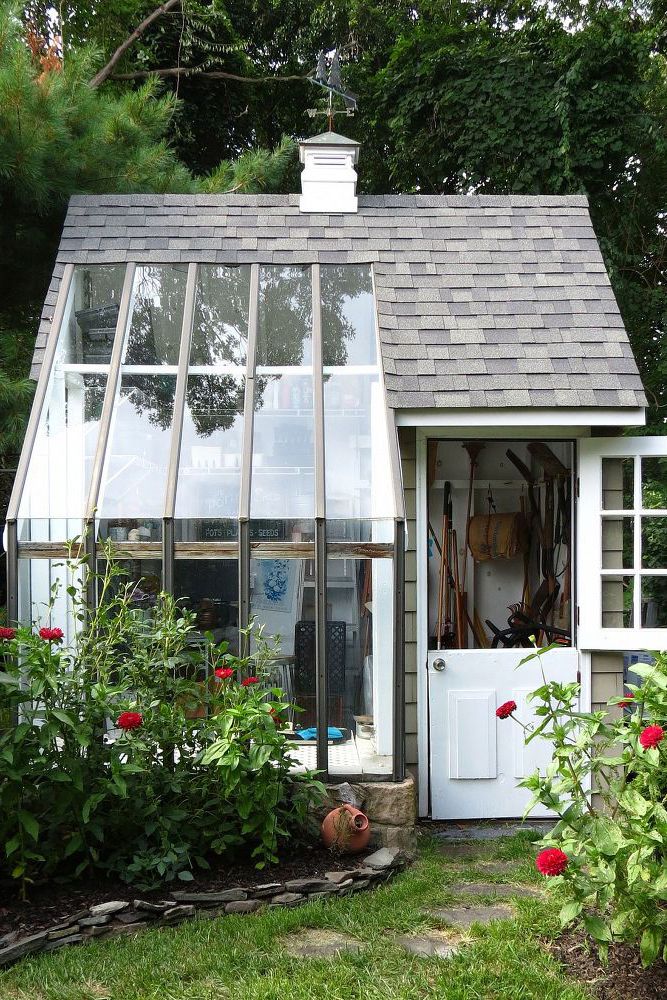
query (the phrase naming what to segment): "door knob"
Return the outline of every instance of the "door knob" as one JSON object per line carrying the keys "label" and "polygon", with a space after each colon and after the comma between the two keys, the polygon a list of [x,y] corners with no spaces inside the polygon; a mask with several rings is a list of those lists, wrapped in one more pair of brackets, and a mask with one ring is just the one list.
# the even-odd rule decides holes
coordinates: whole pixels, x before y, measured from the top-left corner
{"label": "door knob", "polygon": [[433,664],[433,669],[436,671],[441,672],[445,670],[446,666],[445,660],[439,656],[438,658],[434,659]]}

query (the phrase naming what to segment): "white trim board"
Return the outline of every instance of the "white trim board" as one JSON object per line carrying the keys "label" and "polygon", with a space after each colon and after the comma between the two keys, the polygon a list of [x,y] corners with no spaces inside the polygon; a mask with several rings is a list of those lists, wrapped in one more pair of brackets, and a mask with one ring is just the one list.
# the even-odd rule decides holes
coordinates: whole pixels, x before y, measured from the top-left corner
{"label": "white trim board", "polygon": [[472,427],[488,436],[506,436],[509,427],[530,427],[544,436],[556,427],[568,427],[568,436],[588,436],[592,426],[626,427],[643,426],[646,421],[644,408],[552,408],[442,408],[394,409],[396,425],[434,428],[457,428],[459,433],[462,429]]}

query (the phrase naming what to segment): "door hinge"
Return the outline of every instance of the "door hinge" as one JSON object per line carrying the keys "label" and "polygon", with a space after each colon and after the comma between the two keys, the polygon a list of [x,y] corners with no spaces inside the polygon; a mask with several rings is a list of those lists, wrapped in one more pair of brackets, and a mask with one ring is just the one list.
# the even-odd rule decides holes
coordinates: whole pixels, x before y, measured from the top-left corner
{"label": "door hinge", "polygon": [[577,604],[576,615],[576,621],[578,627],[580,624],[580,608]]}
{"label": "door hinge", "polygon": [[575,499],[579,499],[580,495],[580,477],[576,475],[575,488]]}
{"label": "door hinge", "polygon": [[580,685],[581,683],[581,671],[579,670],[577,670],[577,678],[576,676],[577,684]]}

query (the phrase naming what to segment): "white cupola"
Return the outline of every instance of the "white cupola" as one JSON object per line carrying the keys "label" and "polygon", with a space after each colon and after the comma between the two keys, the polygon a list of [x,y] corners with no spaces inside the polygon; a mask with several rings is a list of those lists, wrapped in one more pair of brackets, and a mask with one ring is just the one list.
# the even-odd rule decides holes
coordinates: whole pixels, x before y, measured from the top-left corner
{"label": "white cupola", "polygon": [[358,159],[360,143],[333,132],[326,132],[317,136],[303,140],[299,143],[300,162],[304,164],[301,180],[300,212],[345,213],[356,212],[358,207],[356,192],[357,173],[354,168]]}

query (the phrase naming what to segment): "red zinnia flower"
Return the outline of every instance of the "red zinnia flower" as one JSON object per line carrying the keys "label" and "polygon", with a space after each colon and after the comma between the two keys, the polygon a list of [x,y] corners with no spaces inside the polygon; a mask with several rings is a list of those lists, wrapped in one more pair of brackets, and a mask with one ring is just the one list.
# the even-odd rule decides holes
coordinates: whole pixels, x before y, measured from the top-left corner
{"label": "red zinnia flower", "polygon": [[13,640],[16,635],[16,630],[12,628],[6,627],[0,627],[0,640]]}
{"label": "red zinnia flower", "polygon": [[644,749],[647,749],[657,747],[662,741],[664,737],[664,731],[662,727],[657,725],[653,725],[645,728],[641,733],[639,737],[639,742]]}
{"label": "red zinnia flower", "polygon": [[244,679],[241,683],[242,686],[246,687],[254,684],[259,683],[259,678],[255,676],[251,676]]}
{"label": "red zinnia flower", "polygon": [[234,670],[231,668],[217,668],[214,672],[216,678],[222,681],[228,679],[234,675]]}
{"label": "red zinnia flower", "polygon": [[50,628],[44,627],[39,630],[39,637],[46,641],[59,642],[64,638],[64,631],[58,627],[54,628]]}
{"label": "red zinnia flower", "polygon": [[569,862],[568,856],[561,850],[557,848],[548,848],[541,851],[536,858],[535,863],[537,870],[542,874],[549,877],[561,875],[568,866]]}
{"label": "red zinnia flower", "polygon": [[625,708],[630,707],[633,703],[635,697],[634,693],[629,693],[624,696],[623,700],[622,700],[617,703],[619,707]]}
{"label": "red zinnia flower", "polygon": [[515,701],[509,700],[498,707],[496,711],[496,716],[500,719],[506,719],[517,709],[517,705]]}
{"label": "red zinnia flower", "polygon": [[284,719],[280,715],[274,708],[271,708],[269,713],[276,728],[281,728],[285,723]]}
{"label": "red zinnia flower", "polygon": [[121,713],[116,722],[117,727],[126,731],[129,731],[142,725],[143,718],[140,713],[129,711],[125,712]]}

